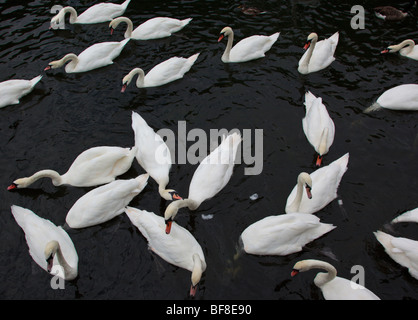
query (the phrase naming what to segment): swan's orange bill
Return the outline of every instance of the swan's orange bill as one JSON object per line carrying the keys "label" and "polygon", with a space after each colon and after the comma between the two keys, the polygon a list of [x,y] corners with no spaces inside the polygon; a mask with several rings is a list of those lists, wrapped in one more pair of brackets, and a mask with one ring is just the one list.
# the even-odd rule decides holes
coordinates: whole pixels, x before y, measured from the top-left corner
{"label": "swan's orange bill", "polygon": [[17,185],[15,184],[10,184],[12,185],[8,186],[7,190],[10,190],[8,191],[13,190],[17,188]]}
{"label": "swan's orange bill", "polygon": [[322,157],[318,155],[316,163],[316,166],[319,166],[317,167],[321,166],[322,162]]}
{"label": "swan's orange bill", "polygon": [[223,36],[225,35],[221,34],[218,39],[218,43],[219,42],[225,37]]}
{"label": "swan's orange bill", "polygon": [[304,46],[304,48],[302,49],[307,50],[309,48],[310,44],[310,42],[307,42]]}
{"label": "swan's orange bill", "polygon": [[173,199],[174,200],[182,200],[183,198],[176,193],[175,194],[174,193],[172,197]]}
{"label": "swan's orange bill", "polygon": [[388,51],[390,50],[386,49],[380,52],[383,54],[390,52]]}
{"label": "swan's orange bill", "polygon": [[298,274],[300,272],[297,270],[292,270],[291,275],[292,277]]}
{"label": "swan's orange bill", "polygon": [[190,296],[193,297],[195,296],[197,289],[197,285],[195,286],[191,285],[190,292]]}
{"label": "swan's orange bill", "polygon": [[305,187],[307,195],[309,199],[312,199],[311,188],[312,187],[306,186],[306,189]]}
{"label": "swan's orange bill", "polygon": [[122,93],[125,92],[126,88],[127,88],[127,84],[124,84],[122,87],[121,91]]}
{"label": "swan's orange bill", "polygon": [[171,230],[172,222],[171,220],[167,221],[166,222],[166,234],[169,234]]}
{"label": "swan's orange bill", "polygon": [[47,66],[44,70],[45,71],[52,69],[51,68],[51,66]]}
{"label": "swan's orange bill", "polygon": [[110,32],[112,36],[114,31],[114,30],[115,29],[111,27],[110,29],[112,30]]}

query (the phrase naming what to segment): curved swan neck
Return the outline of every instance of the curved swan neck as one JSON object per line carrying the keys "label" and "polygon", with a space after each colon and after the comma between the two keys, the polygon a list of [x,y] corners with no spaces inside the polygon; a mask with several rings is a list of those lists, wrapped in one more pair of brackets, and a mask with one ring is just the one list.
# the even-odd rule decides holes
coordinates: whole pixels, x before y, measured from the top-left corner
{"label": "curved swan neck", "polygon": [[294,271],[299,272],[304,272],[313,269],[322,269],[328,272],[323,273],[322,272],[318,273],[314,279],[315,286],[321,287],[327,283],[335,278],[337,274],[337,270],[330,264],[326,262],[318,260],[312,259],[306,259],[308,260],[303,260],[296,263],[294,267]]}
{"label": "curved swan neck", "polygon": [[136,85],[139,89],[140,88],[144,86],[145,72],[140,68],[134,68],[129,74],[125,76],[123,80],[123,84],[129,85],[135,75],[138,75],[138,77],[136,81]]}
{"label": "curved swan neck", "polygon": [[407,40],[405,40],[395,47],[397,47],[397,50],[395,51],[401,51],[401,53],[406,55],[412,52],[414,48],[415,44],[415,43],[413,40],[409,39]]}
{"label": "curved swan neck", "polygon": [[308,69],[308,66],[312,57],[314,49],[316,45],[318,38],[318,37],[315,33],[312,38],[310,42],[309,48],[308,49],[306,57],[302,63],[301,67]]}
{"label": "curved swan neck", "polygon": [[297,189],[295,198],[289,206],[287,210],[287,212],[299,212],[300,206],[302,201],[303,191],[304,184],[306,184],[308,189],[310,190],[312,182],[308,174],[306,173],[302,173],[298,175],[297,185]]}
{"label": "curved swan neck", "polygon": [[51,179],[54,186],[58,186],[62,184],[63,184],[63,180],[60,174],[57,172],[53,170],[41,170],[32,175],[32,176],[15,180],[14,183],[23,188],[28,186],[35,182],[36,181],[42,178],[49,178]]}
{"label": "curved swan neck", "polygon": [[72,61],[69,63],[72,64],[75,66],[78,62],[78,57],[74,53],[70,53],[66,55],[61,59],[56,61],[54,61],[49,63],[50,67],[54,68],[58,68],[64,66],[68,61]]}
{"label": "curved swan neck", "polygon": [[202,261],[197,253],[194,253],[192,257],[194,263],[192,271],[191,280],[192,284],[190,290],[190,295],[193,296],[195,295],[197,288],[197,286],[201,279],[203,271],[203,265]]}
{"label": "curved swan neck", "polygon": [[121,23],[123,22],[127,24],[127,28],[125,33],[124,36],[125,38],[129,38],[132,36],[133,28],[133,23],[129,18],[125,17],[117,17],[119,18],[115,18],[111,23],[111,27],[114,29]]}
{"label": "curved swan neck", "polygon": [[49,244],[54,247],[53,252],[56,253],[56,256],[61,267],[63,268],[64,274],[65,279],[68,280],[74,279],[77,275],[78,272],[77,269],[69,265],[65,258],[63,254],[60,246],[58,242],[57,241],[53,241]]}
{"label": "curved swan neck", "polygon": [[76,11],[73,7],[67,6],[68,7],[64,7],[59,14],[64,18],[67,13],[70,13],[70,18],[69,22],[72,24],[75,23],[78,17],[78,15]]}
{"label": "curved swan neck", "polygon": [[234,33],[232,29],[230,29],[230,31],[226,34],[228,39],[227,40],[227,44],[223,55],[222,58],[223,61],[229,61],[230,59],[230,52],[232,48],[234,37]]}
{"label": "curved swan neck", "polygon": [[329,128],[327,127],[328,128],[324,128],[323,133],[322,131],[320,143],[318,149],[319,153],[321,156],[326,152],[327,148],[327,142],[328,138]]}
{"label": "curved swan neck", "polygon": [[170,203],[167,207],[164,215],[166,220],[170,220],[169,219],[173,220],[177,213],[180,208],[187,207],[191,210],[196,210],[198,206],[197,207],[197,203],[194,200],[190,199],[183,199],[181,200],[177,200]]}

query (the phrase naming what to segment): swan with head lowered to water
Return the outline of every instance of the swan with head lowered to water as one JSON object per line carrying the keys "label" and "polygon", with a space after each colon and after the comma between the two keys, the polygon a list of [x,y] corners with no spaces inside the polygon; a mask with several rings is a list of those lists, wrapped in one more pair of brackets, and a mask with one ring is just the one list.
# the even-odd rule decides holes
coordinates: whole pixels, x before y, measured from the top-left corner
{"label": "swan with head lowered to water", "polygon": [[207,157],[203,159],[194,173],[189,188],[189,194],[187,199],[174,201],[167,206],[164,215],[166,223],[166,234],[170,233],[171,225],[179,209],[183,207],[187,207],[191,210],[195,210],[200,206],[202,202],[213,197],[223,189],[232,176],[234,164],[238,148],[241,142],[241,135],[235,132],[224,138],[220,145],[210,153]]}
{"label": "swan with head lowered to water", "polygon": [[400,55],[414,60],[418,60],[418,47],[412,39],[407,39],[396,45],[392,45],[387,47],[388,48],[380,52],[383,53],[392,53],[399,52]]}
{"label": "swan with head lowered to water", "polygon": [[0,108],[10,105],[19,104],[19,99],[28,94],[33,90],[35,86],[42,78],[42,76],[38,76],[30,80],[20,79],[13,79],[0,82]]}

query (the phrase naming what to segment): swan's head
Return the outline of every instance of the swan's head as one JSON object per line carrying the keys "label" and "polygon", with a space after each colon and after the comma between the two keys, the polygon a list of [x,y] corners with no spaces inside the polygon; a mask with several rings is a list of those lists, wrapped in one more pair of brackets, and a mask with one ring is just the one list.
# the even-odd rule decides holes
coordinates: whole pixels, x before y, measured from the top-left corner
{"label": "swan's head", "polygon": [[201,279],[203,271],[204,271],[202,267],[202,261],[197,253],[194,253],[193,256],[194,267],[193,268],[191,278],[191,282],[192,282],[190,290],[190,296],[194,297],[196,293],[197,289],[197,286]]}
{"label": "swan's head", "polygon": [[218,39],[218,42],[220,42],[223,38],[228,36],[232,34],[233,32],[231,27],[225,27],[221,30],[220,35]]}
{"label": "swan's head", "polygon": [[142,79],[144,75],[144,71],[140,68],[133,68],[122,80],[122,87],[121,92],[125,92],[125,91],[127,87],[131,82],[136,74],[138,74]]}
{"label": "swan's head", "polygon": [[162,192],[161,191],[161,195],[164,199],[169,201],[174,200],[181,200],[183,199],[175,190],[171,189],[167,189]]}
{"label": "swan's head", "polygon": [[29,179],[27,178],[18,178],[20,179],[16,179],[10,186],[8,186],[7,190],[13,190],[17,189],[24,188],[28,187],[31,183]]}
{"label": "swan's head", "polygon": [[298,179],[298,183],[300,183],[303,185],[304,185],[308,198],[311,199],[312,197],[311,191],[312,189],[312,180],[311,176],[307,173],[305,172],[303,172],[299,174]]}
{"label": "swan's head", "polygon": [[47,262],[47,271],[50,272],[51,272],[55,255],[59,248],[59,245],[57,241],[51,241],[46,244],[44,252],[45,254],[45,258]]}
{"label": "swan's head", "polygon": [[304,47],[304,50],[307,50],[310,46],[312,42],[314,39],[318,39],[318,35],[315,33],[311,33],[308,37],[306,43]]}
{"label": "swan's head", "polygon": [[173,221],[178,211],[178,207],[176,205],[176,200],[168,205],[165,211],[164,215],[166,226],[166,234],[169,234],[171,230],[172,224]]}

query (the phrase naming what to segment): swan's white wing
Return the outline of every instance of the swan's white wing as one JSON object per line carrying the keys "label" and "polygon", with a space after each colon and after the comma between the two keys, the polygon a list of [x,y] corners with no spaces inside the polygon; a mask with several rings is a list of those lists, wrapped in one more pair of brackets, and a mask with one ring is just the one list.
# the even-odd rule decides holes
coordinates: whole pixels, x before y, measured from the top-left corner
{"label": "swan's white wing", "polygon": [[242,62],[264,57],[266,52],[270,49],[279,36],[279,33],[277,33],[273,36],[255,35],[243,39],[234,45],[230,52],[230,61],[240,61]]}
{"label": "swan's white wing", "polygon": [[321,288],[323,295],[326,300],[379,300],[381,299],[372,292],[366,288],[356,283],[350,281],[350,280],[339,277],[335,277],[334,279],[324,284]]}
{"label": "swan's white wing", "polygon": [[100,3],[90,7],[80,14],[77,19],[77,23],[81,23],[86,24],[106,22],[111,20],[116,17],[120,16],[124,12],[126,8],[118,4],[110,3]]}
{"label": "swan's white wing", "polygon": [[14,104],[18,104],[21,97],[27,94],[32,91],[34,86],[41,80],[42,76],[39,76],[31,80],[15,79],[5,81],[0,83],[0,108],[9,105]]}
{"label": "swan's white wing", "polygon": [[405,212],[397,217],[391,221],[391,223],[408,222],[414,222],[418,223],[418,208],[408,211]]}
{"label": "swan's white wing", "polygon": [[378,104],[385,108],[397,110],[418,110],[418,84],[405,84],[397,86],[386,91],[376,100]]}
{"label": "swan's white wing", "polygon": [[137,27],[132,33],[132,37],[136,39],[140,39],[144,40],[162,38],[166,37],[171,36],[171,34],[178,31],[186,25],[191,19],[188,19],[184,21],[172,18],[166,17],[156,17],[146,21]]}

